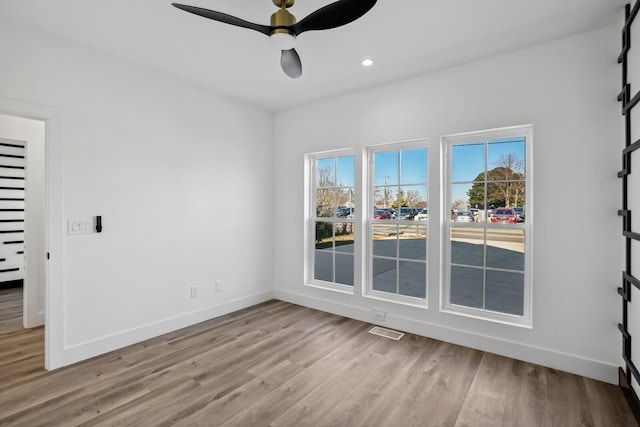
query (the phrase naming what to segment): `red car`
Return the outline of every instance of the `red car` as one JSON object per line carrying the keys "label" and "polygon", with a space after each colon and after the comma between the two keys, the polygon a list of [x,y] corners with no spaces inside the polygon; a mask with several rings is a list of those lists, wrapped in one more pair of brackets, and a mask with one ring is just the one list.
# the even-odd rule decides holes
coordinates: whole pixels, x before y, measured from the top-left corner
{"label": "red car", "polygon": [[517,220],[517,215],[514,209],[510,208],[497,208],[493,213],[491,217],[491,223],[515,223]]}
{"label": "red car", "polygon": [[391,215],[388,211],[380,209],[376,209],[378,210],[374,210],[374,219],[391,219]]}

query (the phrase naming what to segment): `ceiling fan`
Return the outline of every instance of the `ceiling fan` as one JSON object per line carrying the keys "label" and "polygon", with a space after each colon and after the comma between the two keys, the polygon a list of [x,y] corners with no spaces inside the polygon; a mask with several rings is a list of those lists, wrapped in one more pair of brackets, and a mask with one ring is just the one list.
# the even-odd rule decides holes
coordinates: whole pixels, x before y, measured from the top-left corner
{"label": "ceiling fan", "polygon": [[271,25],[263,25],[250,22],[224,13],[193,6],[174,3],[172,5],[182,10],[207,18],[224,23],[257,31],[270,37],[281,50],[281,65],[284,72],[291,78],[299,78],[302,74],[302,67],[300,58],[295,49],[295,41],[297,36],[306,31],[332,29],[353,22],[369,11],[375,4],[377,0],[340,0],[323,7],[313,12],[299,22],[287,9],[293,5],[296,0],[272,0],[275,5],[281,9],[271,15]]}

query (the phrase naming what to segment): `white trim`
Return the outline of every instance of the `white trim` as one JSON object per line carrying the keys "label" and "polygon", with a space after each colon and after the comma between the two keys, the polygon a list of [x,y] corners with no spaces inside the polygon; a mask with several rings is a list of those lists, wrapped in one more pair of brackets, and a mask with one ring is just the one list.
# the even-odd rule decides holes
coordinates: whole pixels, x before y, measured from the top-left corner
{"label": "white trim", "polygon": [[60,366],[65,366],[130,345],[209,320],[274,299],[274,292],[269,290],[208,307],[191,312],[126,330],[112,335],[108,335],[70,346],[65,348],[63,357],[60,361]]}
{"label": "white trim", "polygon": [[[354,293],[354,287],[352,286],[323,281],[311,279],[303,285],[319,289],[324,289],[346,294],[353,295]],[[356,261],[354,257],[354,263]]]}
{"label": "white trim", "polygon": [[[618,367],[603,361],[587,358],[574,354],[560,352],[546,348],[475,333],[445,325],[422,321],[403,316],[398,316],[389,312],[386,316],[383,326],[401,331],[439,340],[528,362],[613,384],[618,384]],[[293,292],[275,289],[275,299],[323,311],[373,324],[381,324],[374,320],[371,310],[361,307]]]}
{"label": "white trim", "polygon": [[64,353],[64,338],[63,275],[62,271],[64,251],[63,242],[63,188],[62,184],[63,172],[62,162],[63,142],[61,135],[62,123],[61,114],[53,108],[11,99],[0,97],[0,112],[11,115],[45,121],[45,183],[46,187],[45,252],[51,253],[51,259],[45,263],[45,307],[44,320],[46,325],[45,330],[45,369],[52,369],[59,367]]}
{"label": "white trim", "polygon": [[368,299],[381,301],[390,302],[398,304],[422,309],[428,309],[429,307],[427,300],[427,298],[419,298],[387,293],[379,291],[371,290],[367,293],[363,294],[363,297]]}
{"label": "white trim", "polygon": [[[532,276],[533,220],[533,156],[532,152],[533,140],[533,124],[516,126],[448,135],[441,138],[441,174],[442,186],[441,225],[440,229],[442,246],[440,272],[440,310],[443,312],[520,327],[533,328],[533,280]],[[525,234],[524,251],[525,249],[523,315],[519,316],[482,309],[461,306],[450,303],[450,285],[449,281],[451,257],[450,233],[452,228],[459,227],[479,227],[485,229],[500,229],[500,225],[472,224],[452,224],[449,220],[451,206],[453,201],[450,186],[452,181],[451,170],[451,145],[515,137],[525,136],[525,181],[526,185],[525,200],[527,219],[525,223],[510,225],[510,229],[523,229]],[[488,170],[487,164],[484,170]]]}

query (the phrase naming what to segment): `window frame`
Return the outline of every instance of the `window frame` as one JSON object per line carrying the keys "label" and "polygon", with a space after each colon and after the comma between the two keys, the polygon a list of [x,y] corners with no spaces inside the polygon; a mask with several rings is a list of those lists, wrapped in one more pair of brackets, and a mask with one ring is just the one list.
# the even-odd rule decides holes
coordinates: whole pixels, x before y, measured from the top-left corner
{"label": "window frame", "polygon": [[[440,278],[440,308],[442,312],[528,328],[532,328],[533,320],[532,316],[533,290],[532,270],[533,256],[533,212],[534,208],[533,195],[533,125],[523,125],[494,129],[449,135],[441,137],[442,169],[442,184],[441,228],[442,254]],[[453,203],[452,184],[452,145],[468,143],[492,140],[516,137],[525,137],[525,195],[526,217],[525,222],[510,224],[499,224],[488,222],[462,223],[458,225],[451,220],[451,207]],[[458,227],[477,228],[489,231],[505,229],[513,229],[524,230],[524,266],[523,315],[517,315],[458,305],[450,303],[451,282],[451,230]],[[489,169],[485,163],[485,174]],[[485,264],[482,269],[487,269]]]}
{"label": "window frame", "polygon": [[[366,278],[362,287],[362,295],[367,298],[426,309],[429,307],[429,273],[430,269],[429,248],[430,218],[418,224],[426,227],[425,250],[425,298],[408,296],[380,291],[373,289],[373,225],[382,223],[398,225],[411,223],[417,225],[415,221],[398,219],[392,220],[373,220],[374,213],[372,207],[375,203],[375,170],[374,159],[375,153],[389,151],[400,151],[421,148],[427,149],[427,179],[426,184],[427,192],[426,199],[428,210],[431,191],[430,168],[430,153],[429,138],[423,138],[366,146],[364,150],[366,185],[363,185],[367,193],[363,194],[363,207],[366,211],[366,215],[363,215],[362,240],[365,247],[363,261]],[[402,187],[400,181],[397,186]],[[395,259],[401,259],[397,255]]]}
{"label": "window frame", "polygon": [[[356,149],[348,148],[305,154],[305,222],[304,245],[305,249],[304,260],[304,286],[314,287],[347,294],[354,295],[356,286],[360,284],[358,268],[359,239],[358,235],[362,233],[357,224],[358,212],[361,207],[358,201],[361,193],[358,176],[360,160]],[[353,285],[348,285],[316,279],[315,274],[315,240],[316,230],[315,225],[317,221],[328,222],[334,225],[340,223],[351,223],[354,230],[354,270]],[[317,184],[316,177],[318,160],[333,159],[354,156],[354,174],[353,193],[355,197],[355,206],[354,215],[351,219],[333,216],[329,217],[319,217],[316,213],[316,196]],[[333,252],[335,264],[335,247]]]}

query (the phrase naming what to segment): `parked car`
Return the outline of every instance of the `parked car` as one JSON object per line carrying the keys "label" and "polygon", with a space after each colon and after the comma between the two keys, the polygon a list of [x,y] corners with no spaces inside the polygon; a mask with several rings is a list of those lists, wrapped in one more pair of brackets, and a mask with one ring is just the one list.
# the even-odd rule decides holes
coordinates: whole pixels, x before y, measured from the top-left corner
{"label": "parked car", "polygon": [[395,210],[390,208],[381,208],[381,210],[383,210],[387,212],[392,218],[395,217]]}
{"label": "parked car", "polygon": [[342,208],[338,208],[337,213],[336,211],[336,216],[341,217],[353,217],[354,212],[354,208],[344,207]]}
{"label": "parked car", "polygon": [[428,220],[428,210],[427,208],[423,208],[423,209],[419,211],[417,215],[415,215],[414,220],[418,221],[421,220]]}
{"label": "parked car", "polygon": [[524,222],[525,220],[525,208],[523,207],[515,207],[513,208],[516,213],[517,216],[516,221],[519,222]]}
{"label": "parked car", "polygon": [[456,213],[454,213],[453,221],[456,222],[475,222],[475,216],[472,211],[459,211]]}
{"label": "parked car", "polygon": [[517,220],[517,216],[516,211],[512,208],[496,208],[491,218],[491,222],[496,223],[515,223]]}
{"label": "parked car", "polygon": [[398,211],[397,209],[392,216],[393,219],[404,219],[413,220],[418,211],[416,208],[405,207],[401,207]]}
{"label": "parked car", "polygon": [[374,219],[384,220],[385,219],[390,219],[392,218],[391,214],[387,211],[383,209],[378,209],[374,210]]}

